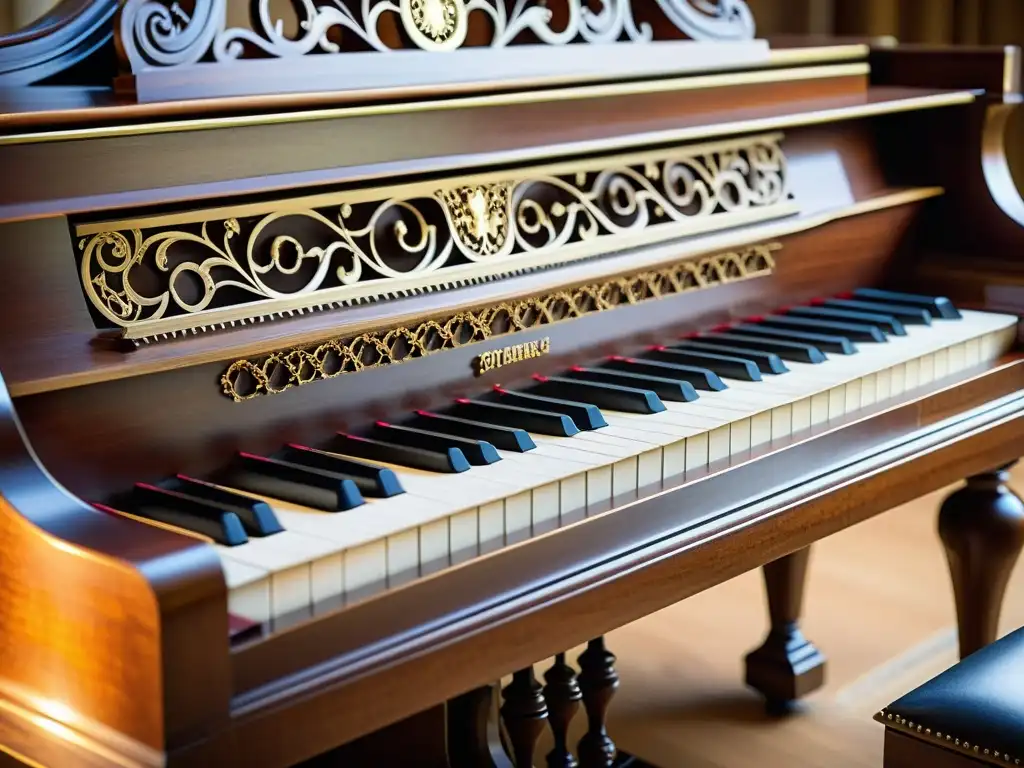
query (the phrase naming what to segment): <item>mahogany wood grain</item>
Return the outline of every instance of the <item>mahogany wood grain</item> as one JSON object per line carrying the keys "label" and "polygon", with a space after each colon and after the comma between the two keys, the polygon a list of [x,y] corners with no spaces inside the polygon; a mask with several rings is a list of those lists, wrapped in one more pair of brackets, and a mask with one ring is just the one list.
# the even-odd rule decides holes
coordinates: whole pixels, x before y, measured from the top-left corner
{"label": "mahogany wood grain", "polygon": [[[130,759],[135,752],[160,754],[167,744],[180,744],[206,737],[227,723],[230,682],[227,666],[226,590],[219,563],[210,549],[198,541],[153,528],[146,528],[94,511],[69,495],[39,466],[0,383],[0,540],[0,568],[5,586],[0,592],[0,699],[18,705],[19,717],[2,719],[0,740],[17,750],[21,736],[36,739],[51,719],[68,727],[68,736],[55,729],[50,750],[74,752],[76,739],[100,743]],[[206,691],[200,699],[193,698],[198,687]],[[107,729],[120,733],[117,739],[106,735]]]}
{"label": "mahogany wood grain", "polygon": [[138,481],[150,481],[179,472],[201,475],[219,468],[238,448],[258,453],[275,450],[290,440],[311,445],[329,438],[337,429],[355,428],[375,419],[394,420],[418,408],[440,407],[456,396],[484,391],[496,383],[513,384],[535,372],[546,373],[610,354],[633,352],[687,330],[705,329],[730,318],[741,317],[822,295],[878,283],[907,233],[916,206],[904,206],[834,223],[821,229],[785,238],[772,276],[670,297],[515,334],[516,343],[550,336],[553,354],[500,369],[474,380],[471,361],[483,351],[510,343],[509,336],[392,366],[368,370],[236,404],[222,393],[219,380],[226,363],[191,366],[147,376],[143,387],[134,377],[18,398],[18,411],[46,468],[77,494],[97,501]]}
{"label": "mahogany wood grain", "polygon": [[[157,372],[171,368],[248,356],[341,334],[355,334],[520,297],[540,294],[566,286],[635,271],[633,252],[464,289],[440,292],[237,328],[144,347],[130,354],[96,342],[97,329],[82,290],[67,222],[60,217],[0,225],[0,264],[7,278],[0,282],[0,321],[18,324],[19,333],[0,335],[0,366],[15,396],[106,379]],[[788,133],[785,140],[792,187],[800,205],[809,213],[866,200],[891,191],[880,162],[870,121],[854,121],[836,126],[801,128]],[[658,246],[666,261],[673,260],[673,244]],[[890,247],[889,241],[861,245],[866,250]],[[823,230],[821,236],[830,240],[832,234]]]}
{"label": "mahogany wood grain", "polygon": [[[832,433],[834,444],[808,442],[747,465],[749,479],[737,468],[693,486],[693,495],[668,491],[531,542],[529,547],[511,548],[353,608],[304,628],[285,633],[236,653],[236,680],[263,678],[268,684],[234,701],[235,725],[222,743],[244,758],[258,754],[270,764],[280,765],[405,716],[439,698],[451,696],[509,668],[517,668],[644,615],[747,570],[783,556],[858,521],[953,481],[956,477],[1007,461],[1024,451],[1024,402],[1018,394],[1011,402],[843,466],[840,454],[880,443],[877,427],[900,421],[907,413],[894,408],[870,431],[870,419]],[[422,630],[398,644],[376,645],[369,636],[399,615]],[[452,612],[433,602],[429,629],[420,613],[429,589],[435,599],[467,600],[467,591],[456,597],[448,578],[479,594]],[[266,668],[288,657],[316,665],[316,675],[300,674],[287,683],[283,668]],[[656,523],[661,519],[675,522],[661,536],[646,540],[636,521]],[[339,651],[343,644],[360,651],[326,665],[315,653],[330,646]],[[175,756],[184,764],[202,765],[213,742]],[[703,523],[680,521],[679,509],[717,511]],[[267,738],[279,716],[288,718],[290,739]],[[357,701],[345,723],[327,722],[327,713]],[[805,481],[787,489],[771,488],[768,478],[799,478]],[[831,469],[811,470],[813,456],[832,455]],[[525,593],[502,582],[524,579]],[[515,558],[528,558],[531,567],[515,566]],[[759,484],[762,488],[755,502],[748,491]]]}
{"label": "mahogany wood grain", "polygon": [[[286,122],[281,119],[233,128],[230,122],[197,124],[204,130],[172,130],[134,135],[18,143],[0,141],[0,162],[6,170],[4,180],[17,179],[18,183],[0,183],[0,221],[196,201],[209,198],[341,184],[370,178],[389,179],[396,174],[442,172],[458,168],[555,158],[670,142],[675,132],[759,119],[892,102],[939,93],[933,90],[889,88],[866,90],[867,76],[812,79],[625,95],[586,97],[586,92],[550,96],[544,101],[490,105],[431,102],[417,110],[376,108],[317,114],[315,119]],[[60,173],[71,166],[76,173]]]}
{"label": "mahogany wood grain", "polygon": [[[823,110],[898,102],[933,91],[867,84],[863,76],[714,89],[429,111],[334,115],[316,121],[183,130],[21,144],[0,139],[0,269],[0,369],[26,390],[13,405],[0,389],[0,682],[0,744],[57,765],[111,765],[104,748],[134,767],[157,763],[166,750],[170,766],[292,765],[401,721],[585,641],[751,569],[792,556],[821,538],[962,477],[988,472],[1024,454],[1024,359],[979,369],[589,511],[587,519],[239,647],[228,649],[225,583],[214,554],[195,540],[92,511],[63,489],[88,498],[177,471],[206,473],[240,447],[262,452],[289,440],[310,441],[385,413],[436,404],[499,381],[496,374],[472,381],[469,360],[506,339],[236,404],[220,394],[216,378],[234,353],[272,349],[285,338],[323,338],[337,321],[368,327],[437,311],[446,301],[493,302],[492,289],[473,289],[217,337],[128,356],[89,345],[95,332],[77,285],[66,214],[243,197],[491,164],[643,146],[716,130],[735,136],[763,118],[829,119]],[[517,341],[551,335],[555,354],[501,372],[505,383],[715,322],[861,285],[943,280],[952,298],[991,306],[989,286],[1013,285],[1024,207],[1006,167],[1001,138],[1013,108],[993,97],[978,104],[792,131],[793,157],[806,168],[824,154],[833,162],[831,184],[809,185],[810,199],[845,192],[850,201],[897,186],[945,186],[941,202],[892,208],[787,237],[774,276],[621,309],[522,334]],[[501,291],[566,284],[568,271],[510,281]],[[991,61],[964,69],[987,89]],[[75,378],[105,367],[103,380],[87,385]],[[970,270],[985,276],[962,284],[955,277]]]}

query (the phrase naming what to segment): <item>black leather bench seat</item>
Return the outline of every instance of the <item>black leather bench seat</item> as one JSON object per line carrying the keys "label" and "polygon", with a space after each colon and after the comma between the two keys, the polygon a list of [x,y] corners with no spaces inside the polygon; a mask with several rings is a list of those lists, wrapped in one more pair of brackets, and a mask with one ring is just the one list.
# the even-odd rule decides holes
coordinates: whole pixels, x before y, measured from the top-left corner
{"label": "black leather bench seat", "polygon": [[984,648],[894,702],[874,718],[889,728],[993,765],[1024,765],[1024,627]]}

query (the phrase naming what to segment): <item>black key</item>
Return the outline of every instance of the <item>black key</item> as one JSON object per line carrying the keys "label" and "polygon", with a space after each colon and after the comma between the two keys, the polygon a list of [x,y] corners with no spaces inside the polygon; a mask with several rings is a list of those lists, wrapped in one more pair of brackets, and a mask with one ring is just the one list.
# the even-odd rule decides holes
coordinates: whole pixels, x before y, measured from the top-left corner
{"label": "black key", "polygon": [[356,458],[372,461],[378,461],[401,466],[442,473],[457,473],[468,471],[471,465],[460,449],[451,447],[444,449],[430,450],[339,432],[326,447],[328,451]]}
{"label": "black key", "polygon": [[689,383],[697,390],[711,391],[721,391],[728,387],[717,374],[709,370],[696,367],[645,359],[638,359],[614,356],[607,360],[602,367],[614,370],[672,378]]}
{"label": "black key", "polygon": [[839,309],[821,306],[796,306],[783,310],[790,315],[827,320],[847,321],[864,324],[872,325],[889,334],[899,336],[907,336],[906,331],[902,323],[893,315]]}
{"label": "black key", "polygon": [[657,347],[646,353],[647,357],[666,362],[676,362],[705,368],[712,371],[722,377],[745,381],[761,381],[762,379],[758,366],[749,360],[715,353],[675,348]]}
{"label": "black key", "polygon": [[886,336],[880,329],[873,325],[843,322],[844,321],[797,317],[786,315],[772,315],[749,320],[758,325],[777,328],[788,331],[793,330],[814,333],[822,332],[828,334],[839,335],[852,341],[857,341],[878,343],[887,342]]}
{"label": "black key", "polygon": [[242,523],[247,533],[252,536],[267,536],[284,530],[270,506],[264,501],[223,489],[208,483],[179,474],[174,478],[159,483],[158,487],[163,490],[172,491],[215,506],[221,510],[235,513]]}
{"label": "black key", "polygon": [[433,451],[442,451],[452,448],[459,449],[472,465],[485,465],[499,462],[501,458],[493,445],[484,441],[452,436],[447,434],[404,426],[397,426],[378,421],[373,427],[371,437],[388,442]]}
{"label": "black key", "polygon": [[391,469],[339,456],[298,444],[288,444],[282,452],[274,457],[288,462],[329,472],[352,480],[363,496],[386,498],[401,494],[405,492],[396,475]]}
{"label": "black key", "polygon": [[485,423],[427,411],[416,411],[417,417],[409,424],[435,432],[454,435],[477,440],[487,441],[499,449],[515,452],[526,452],[537,448],[529,433],[522,429]]}
{"label": "black key", "polygon": [[553,376],[549,377],[535,376],[536,385],[530,386],[530,393],[588,403],[596,407],[631,413],[648,414],[663,412],[667,409],[654,391],[633,386],[627,386]]}
{"label": "black key", "polygon": [[730,329],[730,334],[745,335],[757,338],[770,338],[800,343],[812,344],[823,351],[847,355],[854,354],[858,351],[849,339],[837,335],[823,334],[769,327],[758,324],[741,324]]}
{"label": "black key", "polygon": [[230,466],[218,475],[218,484],[330,512],[348,510],[363,504],[363,499],[356,485],[350,480],[331,473],[279,460],[240,452]]}
{"label": "black key", "polygon": [[692,402],[699,397],[694,387],[688,382],[665,377],[616,370],[589,368],[576,366],[565,373],[565,377],[585,381],[633,386],[652,391],[664,400],[676,402]]}
{"label": "black key", "polygon": [[719,342],[732,347],[748,348],[754,350],[776,354],[784,360],[814,364],[823,363],[828,359],[818,348],[810,344],[806,344],[767,337],[760,338],[728,332],[721,332],[711,336],[703,336],[698,338],[702,341],[711,342]]}
{"label": "black key", "polygon": [[710,341],[704,337],[700,338],[686,338],[672,345],[672,349],[690,349],[714,353],[749,360],[757,365],[761,373],[781,374],[790,372],[778,355],[768,352],[760,352]]}
{"label": "black key", "polygon": [[905,325],[932,325],[932,314],[926,309],[902,305],[863,301],[851,299],[831,298],[826,300],[816,301],[812,305],[845,310],[854,310],[889,314],[895,317]]}
{"label": "black key", "polygon": [[208,537],[217,543],[227,546],[236,546],[247,543],[248,539],[241,521],[234,512],[226,511],[206,502],[147,484],[137,484],[131,494],[117,501],[117,506],[131,514],[181,528]]}
{"label": "black key", "polygon": [[528,408],[532,407],[562,414],[569,416],[579,429],[588,431],[608,426],[598,408],[592,404],[523,392],[506,390],[496,387],[492,396],[500,403]]}
{"label": "black key", "polygon": [[577,434],[580,430],[569,416],[549,410],[538,408],[521,407],[484,401],[465,399],[458,399],[452,409],[456,416],[491,424],[520,429],[535,433],[561,437],[569,437]]}
{"label": "black key", "polygon": [[867,288],[854,290],[853,295],[854,299],[890,304],[906,305],[925,308],[934,316],[944,319],[961,319],[961,315],[954,305],[946,297],[933,297]]}

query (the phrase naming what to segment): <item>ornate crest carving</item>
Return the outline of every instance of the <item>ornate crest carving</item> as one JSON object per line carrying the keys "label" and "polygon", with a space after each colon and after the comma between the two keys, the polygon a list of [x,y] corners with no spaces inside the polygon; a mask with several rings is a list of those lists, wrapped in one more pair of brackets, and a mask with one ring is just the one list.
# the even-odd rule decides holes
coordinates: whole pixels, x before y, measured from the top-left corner
{"label": "ornate crest carving", "polygon": [[436,194],[443,201],[451,226],[452,231],[462,247],[480,256],[490,256],[506,251],[505,245],[512,245],[508,238],[510,217],[511,185],[506,182],[473,187],[460,187],[440,191]]}

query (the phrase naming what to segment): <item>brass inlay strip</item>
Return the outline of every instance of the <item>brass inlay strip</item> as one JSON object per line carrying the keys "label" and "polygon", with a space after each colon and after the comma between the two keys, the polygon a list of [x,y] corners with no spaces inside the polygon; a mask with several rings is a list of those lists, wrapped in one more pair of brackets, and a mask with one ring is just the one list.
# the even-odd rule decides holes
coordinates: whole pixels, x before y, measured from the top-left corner
{"label": "brass inlay strip", "polygon": [[814,64],[821,64],[827,61],[849,61],[865,59],[869,56],[871,49],[869,45],[861,44],[845,44],[832,46],[816,46],[776,49],[770,51],[768,65],[772,67],[795,66],[804,66]]}
{"label": "brass inlay strip", "polygon": [[978,759],[988,758],[990,762],[998,762],[1005,765],[1021,765],[1021,758],[1009,755],[996,749],[984,747],[959,738],[951,734],[938,731],[933,732],[931,728],[918,723],[916,724],[897,714],[884,709],[873,717],[878,722],[899,732],[905,733],[928,743]]}
{"label": "brass inlay strip", "polygon": [[868,75],[871,71],[868,63],[859,63],[780,69],[771,69],[634,82],[511,92],[423,101],[402,102],[280,112],[260,115],[239,115],[162,121],[125,125],[112,125],[22,133],[0,136],[0,145],[93,139],[133,135],[143,135],[296,123],[395,114],[406,114],[551,102],[572,101],[728,87]]}
{"label": "brass inlay strip", "polygon": [[757,245],[580,286],[542,295],[462,312],[437,320],[428,320],[417,325],[364,333],[353,338],[332,339],[314,345],[276,352],[260,358],[235,360],[224,372],[220,382],[225,395],[238,402],[349,373],[396,364],[504,336],[600,312],[724,284],[770,275],[774,268],[774,253],[783,247],[777,243]]}
{"label": "brass inlay strip", "polygon": [[789,197],[781,133],[441,180],[355,190],[160,216],[77,225],[81,280],[90,304],[129,339],[148,339],[376,299],[453,287],[565,264],[619,250],[787,217],[799,211]]}

